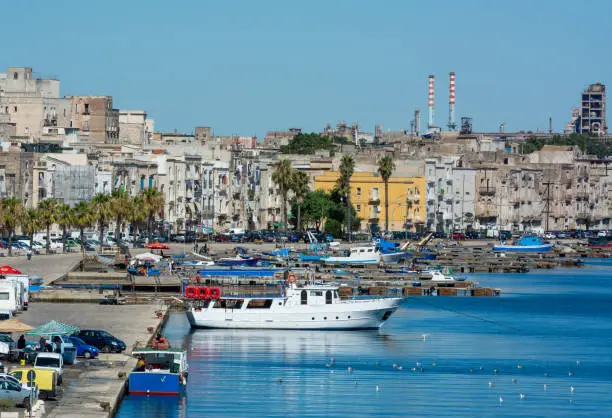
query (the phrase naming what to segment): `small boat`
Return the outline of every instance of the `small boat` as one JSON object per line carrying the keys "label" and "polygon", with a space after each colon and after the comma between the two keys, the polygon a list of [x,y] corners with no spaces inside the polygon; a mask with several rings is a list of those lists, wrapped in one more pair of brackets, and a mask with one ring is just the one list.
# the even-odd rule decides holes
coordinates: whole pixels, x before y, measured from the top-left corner
{"label": "small boat", "polygon": [[452,276],[448,276],[444,275],[441,271],[437,270],[431,270],[427,272],[431,274],[431,280],[437,282],[454,282],[455,280]]}
{"label": "small boat", "polygon": [[399,244],[394,242],[388,241],[383,238],[379,238],[374,240],[374,244],[377,249],[381,252],[381,257],[383,262],[388,263],[397,263],[407,257],[407,253],[401,250]]}
{"label": "small boat", "polygon": [[368,246],[366,247],[354,247],[349,250],[347,255],[338,257],[332,256],[326,258],[321,261],[327,264],[342,264],[347,265],[378,264],[381,260],[381,252],[374,247],[376,246]]}
{"label": "small boat", "polygon": [[261,256],[246,256],[238,254],[236,257],[228,257],[219,259],[215,261],[215,264],[221,266],[256,266],[257,264],[262,258]]}
{"label": "small boat", "polygon": [[140,348],[132,352],[133,356],[139,359],[139,365],[135,370],[130,373],[128,381],[129,389],[129,393],[133,395],[180,395],[186,385],[188,375],[187,354],[185,350],[168,348],[167,349],[145,348]]}
{"label": "small boat", "polygon": [[547,252],[551,250],[554,244],[544,241],[541,237],[535,236],[523,236],[512,244],[506,244],[502,243],[494,246],[492,250],[499,252]]}
{"label": "small boat", "polygon": [[588,247],[591,248],[611,248],[612,246],[612,241],[611,237],[604,237],[588,238]]}

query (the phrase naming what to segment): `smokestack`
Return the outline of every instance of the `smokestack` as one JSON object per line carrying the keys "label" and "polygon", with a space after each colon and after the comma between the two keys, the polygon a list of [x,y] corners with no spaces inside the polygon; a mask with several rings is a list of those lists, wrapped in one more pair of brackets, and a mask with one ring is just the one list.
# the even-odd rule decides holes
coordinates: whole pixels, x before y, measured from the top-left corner
{"label": "smokestack", "polygon": [[420,131],[420,109],[416,109],[414,112],[414,126],[415,134],[418,138]]}
{"label": "smokestack", "polygon": [[549,117],[549,134],[552,134],[553,130],[552,123],[552,117]]}
{"label": "smokestack", "polygon": [[450,72],[449,75],[449,117],[448,126],[449,130],[454,131],[456,127],[455,120],[455,72]]}
{"label": "smokestack", "polygon": [[428,100],[429,115],[428,124],[428,128],[432,129],[435,125],[434,124],[434,75],[429,75],[429,79]]}

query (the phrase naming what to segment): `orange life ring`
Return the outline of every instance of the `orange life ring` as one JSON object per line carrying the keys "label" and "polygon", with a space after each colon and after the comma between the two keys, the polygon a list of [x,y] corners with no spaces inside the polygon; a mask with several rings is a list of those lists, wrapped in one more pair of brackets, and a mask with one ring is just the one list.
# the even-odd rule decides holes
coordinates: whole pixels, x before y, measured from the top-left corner
{"label": "orange life ring", "polygon": [[196,287],[194,286],[187,286],[185,292],[185,296],[188,298],[193,299],[199,297],[199,293]]}
{"label": "orange life ring", "polygon": [[207,287],[198,287],[198,298],[201,299],[210,299],[211,297],[211,289]]}
{"label": "orange life ring", "polygon": [[221,291],[220,288],[216,287],[212,287],[214,288],[211,288],[211,296],[210,294],[211,299],[219,299],[221,295]]}
{"label": "orange life ring", "polygon": [[287,279],[288,282],[291,283],[295,283],[297,281],[297,277],[296,274],[293,273],[289,273]]}
{"label": "orange life ring", "polygon": [[153,340],[153,348],[160,349],[168,349],[169,345],[167,339],[162,337],[159,341],[156,339]]}

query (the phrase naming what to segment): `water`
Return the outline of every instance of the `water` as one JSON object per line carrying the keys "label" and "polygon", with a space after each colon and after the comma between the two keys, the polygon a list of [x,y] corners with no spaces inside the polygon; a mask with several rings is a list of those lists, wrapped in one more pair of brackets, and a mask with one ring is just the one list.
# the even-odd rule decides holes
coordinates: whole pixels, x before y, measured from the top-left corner
{"label": "water", "polygon": [[381,331],[345,332],[202,330],[190,333],[184,315],[171,316],[165,333],[173,345],[185,344],[189,346],[190,377],[186,396],[177,398],[127,396],[121,407],[118,417],[180,417],[303,416],[360,417],[425,416],[611,416],[612,407],[612,262],[598,262],[581,269],[541,270],[526,274],[472,275],[480,284],[504,289],[503,297],[496,298],[425,297],[408,299]]}

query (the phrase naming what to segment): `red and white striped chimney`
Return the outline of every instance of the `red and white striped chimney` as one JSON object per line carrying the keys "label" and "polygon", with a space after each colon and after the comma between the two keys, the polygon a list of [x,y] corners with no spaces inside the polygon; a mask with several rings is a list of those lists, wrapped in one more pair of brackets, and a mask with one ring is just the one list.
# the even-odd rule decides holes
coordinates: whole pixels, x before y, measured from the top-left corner
{"label": "red and white striped chimney", "polygon": [[450,130],[454,130],[456,126],[455,121],[455,72],[450,72],[449,75],[449,117],[448,126]]}
{"label": "red and white striped chimney", "polygon": [[430,128],[434,127],[434,75],[429,75],[428,101],[429,115],[428,123],[428,127]]}

